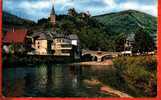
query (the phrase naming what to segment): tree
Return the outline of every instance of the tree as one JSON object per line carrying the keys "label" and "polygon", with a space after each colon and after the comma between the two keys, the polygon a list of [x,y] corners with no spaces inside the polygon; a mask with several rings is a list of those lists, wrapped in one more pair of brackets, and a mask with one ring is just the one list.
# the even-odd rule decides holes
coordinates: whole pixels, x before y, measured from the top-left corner
{"label": "tree", "polygon": [[47,20],[49,19],[43,18],[37,21],[39,22],[36,24],[40,25],[45,23],[49,21]]}
{"label": "tree", "polygon": [[62,24],[61,23],[61,27],[60,27],[63,32],[70,34],[72,34],[72,30],[74,29],[74,25],[72,21],[68,20],[64,20]]}
{"label": "tree", "polygon": [[121,52],[119,51],[124,51],[125,46],[124,48],[126,37],[124,33],[122,33],[118,35],[115,39],[115,45],[116,51]]}
{"label": "tree", "polygon": [[134,39],[135,39],[134,45],[133,48],[134,46],[133,50],[134,52],[138,52],[138,50],[141,54],[142,53],[153,51],[155,46],[154,41],[152,37],[150,35],[146,30],[140,29],[135,35]]}

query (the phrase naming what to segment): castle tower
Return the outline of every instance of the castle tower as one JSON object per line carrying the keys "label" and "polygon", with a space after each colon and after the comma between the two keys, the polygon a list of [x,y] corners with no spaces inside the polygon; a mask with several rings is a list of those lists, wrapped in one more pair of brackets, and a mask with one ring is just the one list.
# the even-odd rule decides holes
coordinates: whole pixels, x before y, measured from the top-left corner
{"label": "castle tower", "polygon": [[51,0],[52,4],[52,7],[50,15],[50,21],[53,27],[53,31],[55,31],[56,27],[55,29],[56,23],[56,18],[54,6],[55,0]]}

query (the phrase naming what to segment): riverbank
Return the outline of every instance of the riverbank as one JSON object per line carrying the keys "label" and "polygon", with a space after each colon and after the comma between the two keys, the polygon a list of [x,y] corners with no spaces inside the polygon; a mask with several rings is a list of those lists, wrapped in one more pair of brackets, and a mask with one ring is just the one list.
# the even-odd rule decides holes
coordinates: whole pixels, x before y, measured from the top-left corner
{"label": "riverbank", "polygon": [[125,93],[115,89],[111,88],[111,87],[104,84],[98,80],[92,79],[90,80],[83,80],[84,83],[90,86],[99,86],[99,92],[100,92],[113,96],[111,97],[115,97],[128,98],[134,98],[128,94]]}
{"label": "riverbank", "polygon": [[57,63],[60,64],[78,65],[91,66],[89,65],[94,66],[109,66],[113,65],[113,63],[111,59],[110,60],[106,60],[102,62],[92,61],[85,62],[81,62],[78,60],[74,60],[73,57],[69,57],[63,56],[65,57],[61,56],[63,57],[57,56],[49,56],[33,55],[35,56],[29,55],[6,55],[4,56],[3,57],[3,64],[4,66],[15,65],[15,66],[18,65],[29,65],[27,64],[31,65],[44,63],[49,64],[53,63],[54,65],[54,63],[57,64]]}
{"label": "riverbank", "polygon": [[113,64],[112,60],[108,60],[101,62],[91,61],[85,62],[73,63],[70,65],[82,65],[89,66],[87,65],[96,66],[109,66],[113,65]]}
{"label": "riverbank", "polygon": [[[120,57],[113,60],[113,66],[114,66],[116,70],[117,76],[115,76],[116,78],[116,80],[112,82],[116,82],[117,83],[112,83],[111,86],[121,91],[125,91],[127,92],[134,97],[156,97],[157,95],[157,59],[155,55],[149,55],[145,56],[138,56]],[[104,82],[107,84],[109,84],[109,81]]]}
{"label": "riverbank", "polygon": [[[87,72],[90,74],[85,75],[89,80],[87,81],[86,79],[86,83],[93,84],[99,83],[99,81],[103,84],[100,88],[101,88],[102,91],[108,94],[110,93],[113,94],[113,91],[111,91],[111,88],[115,90],[118,90],[124,93],[129,93],[127,94],[133,97],[156,97],[157,95],[157,60],[155,55],[151,56],[147,55],[148,56],[125,56],[116,58],[111,61],[113,61],[113,65],[110,67],[102,66],[98,65],[97,68],[93,67],[94,66],[88,67],[87,65],[87,69],[90,68],[93,70],[93,73],[91,73]],[[102,75],[98,74],[100,69],[105,72],[102,72]],[[87,77],[92,74],[95,77]],[[123,94],[117,91],[116,91],[117,93],[121,94]],[[105,71],[104,70],[105,68],[109,69]],[[97,80],[99,80],[98,81],[94,81]],[[94,70],[92,69],[95,68]]]}

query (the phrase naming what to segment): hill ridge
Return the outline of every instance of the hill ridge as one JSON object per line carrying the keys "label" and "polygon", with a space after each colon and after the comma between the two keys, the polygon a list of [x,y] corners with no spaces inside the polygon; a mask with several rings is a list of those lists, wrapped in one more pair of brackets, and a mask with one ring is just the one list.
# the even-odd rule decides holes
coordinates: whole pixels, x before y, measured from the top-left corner
{"label": "hill ridge", "polygon": [[130,9],[129,10],[125,10],[116,12],[113,12],[102,14],[92,16],[92,17],[103,16],[115,14],[121,13],[124,14],[136,12],[139,13],[143,13],[153,17],[157,17],[152,15],[151,15],[147,13],[136,10]]}
{"label": "hill ridge", "polygon": [[146,14],[146,13],[134,10],[127,10],[123,11],[112,13],[100,15],[98,16],[94,16],[95,19],[107,26],[107,28],[111,29],[110,31],[113,33],[117,33],[124,32],[122,33],[128,32],[129,34],[129,30],[130,31],[135,33],[135,30],[137,30],[141,28],[142,29],[150,29],[150,32],[151,30],[153,34],[156,34],[157,26],[157,17],[151,16],[153,15]]}

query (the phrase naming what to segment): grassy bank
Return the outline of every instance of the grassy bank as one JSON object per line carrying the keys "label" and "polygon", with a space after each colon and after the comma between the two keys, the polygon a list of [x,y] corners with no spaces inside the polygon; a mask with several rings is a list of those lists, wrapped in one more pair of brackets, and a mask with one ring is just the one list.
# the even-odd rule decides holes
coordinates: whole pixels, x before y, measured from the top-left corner
{"label": "grassy bank", "polygon": [[110,84],[114,87],[118,88],[123,91],[127,91],[125,92],[128,93],[133,96],[140,97],[155,97],[157,94],[157,64],[156,57],[154,56],[138,56],[134,57],[121,57],[113,60],[114,66],[116,68],[115,71],[117,79],[118,80],[113,80],[114,83]]}

